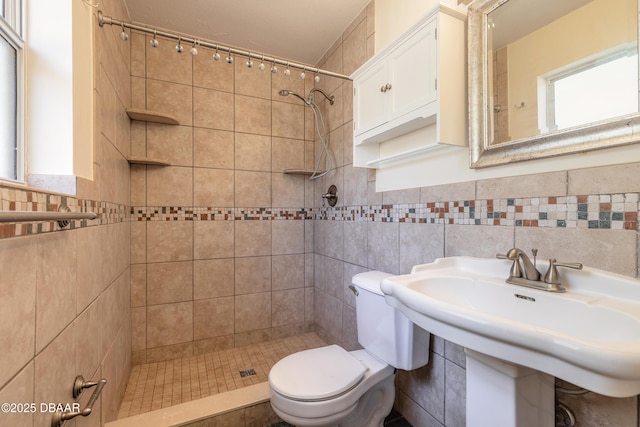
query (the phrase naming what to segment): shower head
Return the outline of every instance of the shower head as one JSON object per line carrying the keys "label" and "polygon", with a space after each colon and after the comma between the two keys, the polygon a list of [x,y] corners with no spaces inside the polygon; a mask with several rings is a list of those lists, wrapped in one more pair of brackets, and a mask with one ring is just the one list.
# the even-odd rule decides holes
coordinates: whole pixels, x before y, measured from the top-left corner
{"label": "shower head", "polygon": [[297,93],[293,91],[283,89],[279,91],[279,95],[282,96],[287,96],[291,95],[296,97],[302,100],[304,103],[309,105],[309,101]]}

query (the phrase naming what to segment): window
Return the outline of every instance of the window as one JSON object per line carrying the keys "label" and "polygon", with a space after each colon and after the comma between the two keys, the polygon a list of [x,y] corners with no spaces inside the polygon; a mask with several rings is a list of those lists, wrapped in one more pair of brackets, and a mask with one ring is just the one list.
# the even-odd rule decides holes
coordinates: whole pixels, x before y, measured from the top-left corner
{"label": "window", "polygon": [[638,51],[634,49],[630,51],[621,50],[611,53],[601,54],[585,63],[575,64],[546,78],[547,90],[547,125],[549,130],[559,130],[633,113],[638,112]]}
{"label": "window", "polygon": [[20,0],[0,0],[0,10],[2,14],[0,18],[0,179],[16,180],[20,181],[24,180],[24,162],[22,130],[23,116],[22,110],[23,102],[23,53],[24,44],[22,38],[22,5]]}

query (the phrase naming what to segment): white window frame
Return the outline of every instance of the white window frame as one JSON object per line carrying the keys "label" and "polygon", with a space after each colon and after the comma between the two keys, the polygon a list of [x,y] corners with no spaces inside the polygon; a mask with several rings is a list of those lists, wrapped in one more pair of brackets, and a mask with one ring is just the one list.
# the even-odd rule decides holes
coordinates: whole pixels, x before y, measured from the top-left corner
{"label": "white window frame", "polygon": [[25,44],[22,37],[24,17],[22,13],[23,9],[23,4],[22,0],[4,0],[4,5],[3,16],[0,16],[0,34],[16,51],[16,139],[16,175],[15,179],[0,176],[0,181],[25,182],[25,159],[26,157],[24,139],[24,115],[25,71],[25,63],[24,59],[25,53]]}
{"label": "white window frame", "polygon": [[[554,86],[555,82],[564,78],[615,60],[625,56],[637,54],[638,48],[635,43],[626,43],[603,51],[596,54],[547,73],[545,75],[538,77],[538,117],[539,129],[541,133],[554,132],[558,130],[556,123],[555,110],[555,95]],[[639,97],[639,108],[640,106],[640,95]]]}

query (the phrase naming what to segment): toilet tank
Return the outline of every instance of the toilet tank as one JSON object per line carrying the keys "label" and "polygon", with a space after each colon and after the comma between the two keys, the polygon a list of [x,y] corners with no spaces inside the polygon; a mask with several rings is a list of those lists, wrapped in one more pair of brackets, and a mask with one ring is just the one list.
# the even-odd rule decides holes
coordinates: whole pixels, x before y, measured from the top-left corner
{"label": "toilet tank", "polygon": [[356,305],[358,340],[367,352],[397,368],[411,371],[427,364],[429,360],[429,350],[430,334],[410,321],[406,316],[386,303],[384,295],[380,289],[380,284],[384,278],[391,276],[390,274],[378,271],[370,271],[353,276],[352,281],[357,290]]}

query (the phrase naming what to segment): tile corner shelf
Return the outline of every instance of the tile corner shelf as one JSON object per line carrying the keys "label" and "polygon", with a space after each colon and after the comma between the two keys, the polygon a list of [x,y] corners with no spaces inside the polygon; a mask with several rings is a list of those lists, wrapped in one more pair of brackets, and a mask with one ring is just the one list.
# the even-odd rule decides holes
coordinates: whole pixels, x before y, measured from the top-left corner
{"label": "tile corner shelf", "polygon": [[[429,156],[437,146],[467,146],[466,126],[467,118],[466,94],[465,15],[444,5],[439,5],[401,36],[380,51],[351,75],[354,82],[353,103],[354,143],[353,164],[358,167],[379,168],[412,160],[416,156]],[[398,138],[413,132],[417,133],[407,138]]]}
{"label": "tile corner shelf", "polygon": [[[315,172],[311,170],[297,169],[286,169],[282,171],[284,174],[293,175],[312,176]],[[318,174],[319,174],[324,172],[318,172]]]}
{"label": "tile corner shelf", "polygon": [[143,121],[157,123],[176,125],[180,124],[178,120],[174,117],[168,114],[154,111],[140,109],[128,108],[127,107],[126,111],[130,119],[133,120]]}
{"label": "tile corner shelf", "polygon": [[155,166],[169,166],[172,164],[162,160],[142,157],[129,156],[127,159],[130,164],[152,165]]}

